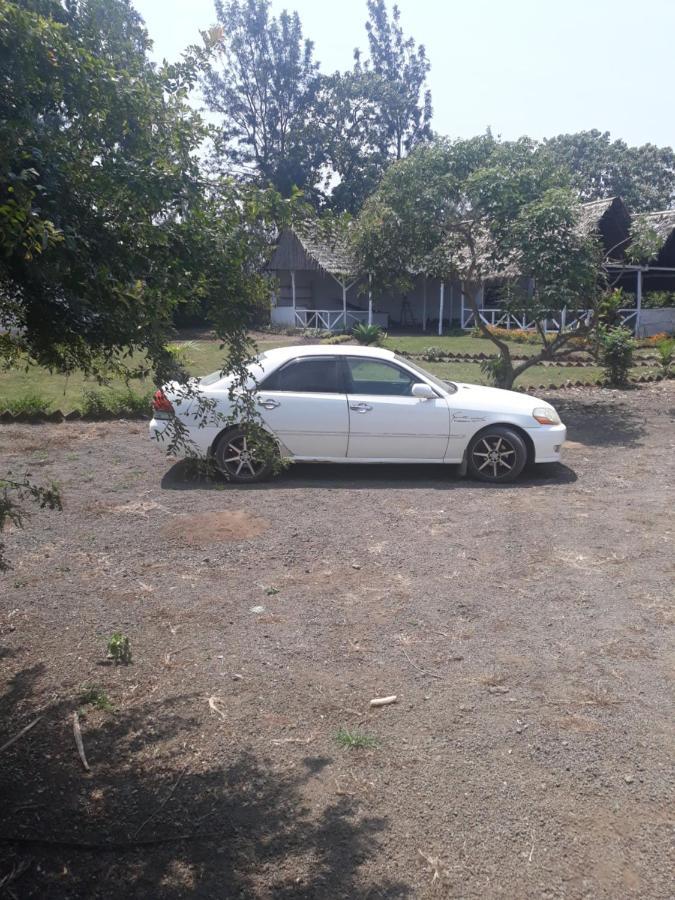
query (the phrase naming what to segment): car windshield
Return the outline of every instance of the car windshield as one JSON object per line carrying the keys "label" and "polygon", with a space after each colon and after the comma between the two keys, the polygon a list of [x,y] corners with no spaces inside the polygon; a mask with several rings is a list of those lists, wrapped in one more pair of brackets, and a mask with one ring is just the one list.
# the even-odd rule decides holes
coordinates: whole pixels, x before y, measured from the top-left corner
{"label": "car windshield", "polygon": [[428,380],[445,392],[448,393],[454,393],[458,390],[457,385],[451,382],[440,379],[426,370],[418,366],[410,360],[396,355],[395,359],[422,375]]}

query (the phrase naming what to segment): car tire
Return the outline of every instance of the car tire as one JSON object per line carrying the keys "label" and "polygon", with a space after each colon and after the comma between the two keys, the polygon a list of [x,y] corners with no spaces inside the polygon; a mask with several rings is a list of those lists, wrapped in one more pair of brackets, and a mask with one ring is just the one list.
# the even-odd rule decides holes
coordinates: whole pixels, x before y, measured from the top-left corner
{"label": "car tire", "polygon": [[272,437],[260,428],[258,435],[258,442],[269,443],[270,452],[265,460],[256,459],[256,436],[250,428],[234,427],[223,433],[218,439],[214,447],[212,457],[215,466],[228,481],[242,484],[259,482],[268,479],[274,471],[274,453],[278,454],[278,448]]}
{"label": "car tire", "polygon": [[518,432],[506,426],[496,425],[483,430],[472,439],[467,449],[467,462],[468,470],[473,477],[486,482],[495,483],[508,483],[514,481],[521,473],[527,461],[527,451],[524,440]]}

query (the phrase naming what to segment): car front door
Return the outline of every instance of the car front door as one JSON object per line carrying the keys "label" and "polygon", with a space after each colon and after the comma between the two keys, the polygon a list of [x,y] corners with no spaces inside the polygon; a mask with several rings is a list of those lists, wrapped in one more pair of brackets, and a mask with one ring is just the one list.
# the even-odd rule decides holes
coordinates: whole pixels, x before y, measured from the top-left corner
{"label": "car front door", "polygon": [[431,400],[412,397],[412,385],[422,380],[414,374],[392,362],[366,357],[348,357],[346,361],[349,416],[350,425],[348,455],[349,459],[428,460],[443,461],[449,441],[450,413],[447,401],[441,395]]}
{"label": "car front door", "polygon": [[314,357],[299,357],[286,363],[264,380],[257,394],[257,408],[266,424],[293,456],[300,459],[338,459],[346,457],[349,426],[349,417],[342,368],[337,357],[318,356]]}

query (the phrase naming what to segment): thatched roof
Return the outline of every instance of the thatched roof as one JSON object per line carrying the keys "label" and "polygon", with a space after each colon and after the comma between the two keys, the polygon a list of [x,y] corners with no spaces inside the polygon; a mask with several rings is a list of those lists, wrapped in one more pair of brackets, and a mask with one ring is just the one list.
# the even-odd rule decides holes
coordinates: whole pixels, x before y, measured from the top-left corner
{"label": "thatched roof", "polygon": [[661,238],[663,242],[658,254],[656,255],[655,260],[658,265],[669,266],[675,266],[675,209],[671,209],[644,214],[642,218],[657,234]]}
{"label": "thatched roof", "polygon": [[620,260],[630,240],[630,229],[631,217],[621,197],[610,197],[582,204],[579,223],[580,232],[584,235],[595,233],[602,241],[605,250],[609,255],[611,259]]}
{"label": "thatched roof", "polygon": [[290,271],[295,270],[324,271],[339,278],[341,276],[354,276],[357,272],[357,266],[349,250],[345,232],[338,228],[319,227],[313,223],[305,223],[282,233],[269,266],[272,271]]}

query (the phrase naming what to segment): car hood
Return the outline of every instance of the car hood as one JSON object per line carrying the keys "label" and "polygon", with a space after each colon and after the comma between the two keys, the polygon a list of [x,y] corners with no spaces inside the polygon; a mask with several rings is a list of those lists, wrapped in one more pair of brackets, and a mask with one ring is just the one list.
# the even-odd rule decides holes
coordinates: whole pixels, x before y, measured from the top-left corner
{"label": "car hood", "polygon": [[524,393],[479,385],[453,382],[457,387],[457,392],[449,397],[450,405],[454,403],[462,407],[475,409],[501,411],[509,411],[522,414],[530,414],[536,406],[551,406],[548,402]]}

